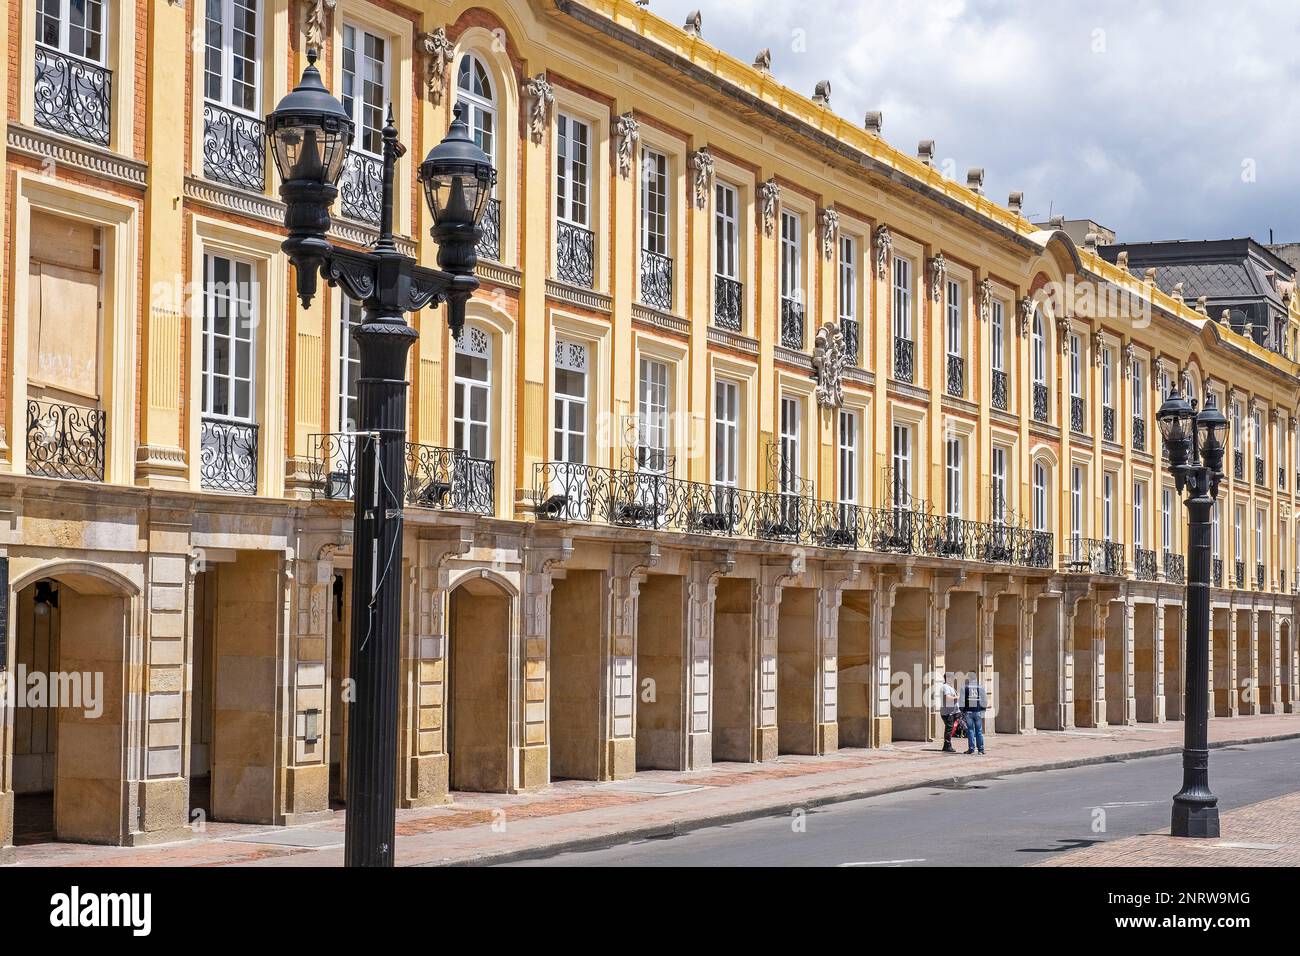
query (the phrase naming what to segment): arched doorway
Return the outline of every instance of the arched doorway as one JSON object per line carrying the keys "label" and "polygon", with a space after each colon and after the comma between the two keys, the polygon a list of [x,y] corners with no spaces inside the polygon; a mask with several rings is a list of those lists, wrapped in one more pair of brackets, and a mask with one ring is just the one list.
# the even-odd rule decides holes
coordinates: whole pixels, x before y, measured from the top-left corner
{"label": "arched doorway", "polygon": [[132,584],[108,571],[70,569],[45,571],[41,576],[15,583],[15,689],[13,788],[15,793],[14,836],[17,845],[59,840],[111,844],[121,843],[127,830],[125,802],[123,717],[125,660],[129,641]]}
{"label": "arched doorway", "polygon": [[501,585],[486,577],[474,577],[458,585],[449,595],[448,616],[447,706],[445,733],[451,789],[484,792],[504,792],[509,789],[510,719],[510,688],[509,671],[513,597]]}

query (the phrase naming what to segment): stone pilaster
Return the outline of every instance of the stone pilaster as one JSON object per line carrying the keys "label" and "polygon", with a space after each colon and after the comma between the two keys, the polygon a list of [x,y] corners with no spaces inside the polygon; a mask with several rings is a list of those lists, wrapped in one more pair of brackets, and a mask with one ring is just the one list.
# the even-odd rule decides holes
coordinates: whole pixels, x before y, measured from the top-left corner
{"label": "stone pilaster", "polygon": [[687,588],[687,631],[685,645],[687,657],[683,666],[685,711],[684,769],[699,769],[710,766],[712,761],[712,677],[714,610],[718,579],[734,568],[734,560],[729,553],[707,552],[691,560]]}
{"label": "stone pilaster", "polygon": [[890,744],[893,738],[892,717],[890,698],[892,681],[891,640],[893,611],[899,586],[905,584],[911,577],[911,569],[905,569],[903,574],[882,576],[878,587],[871,592],[871,624],[874,647],[875,672],[873,682],[871,716],[870,747],[880,747]]}
{"label": "stone pilaster", "polygon": [[1109,614],[1119,614],[1122,676],[1120,683],[1123,694],[1122,709],[1117,709],[1116,713],[1122,715],[1122,724],[1127,725],[1134,725],[1136,721],[1135,647],[1133,633],[1134,607],[1130,599],[1110,602]]}
{"label": "stone pilaster", "polygon": [[789,585],[805,571],[805,558],[801,552],[788,559],[766,563],[762,567],[757,592],[756,612],[758,618],[757,693],[755,723],[755,758],[760,761],[774,759],[778,754],[777,694],[778,682],[778,636],[780,601],[783,587]]}
{"label": "stone pilaster", "polygon": [[1078,666],[1075,658],[1076,632],[1080,624],[1080,606],[1087,594],[1087,588],[1067,584],[1063,589],[1060,609],[1062,656],[1061,676],[1062,688],[1061,706],[1063,710],[1061,728],[1067,730],[1073,729],[1077,726],[1076,687],[1078,681],[1087,677],[1086,669]]}
{"label": "stone pilaster", "polygon": [[1153,720],[1157,723],[1167,722],[1167,705],[1165,671],[1165,619],[1164,606],[1157,602],[1154,608],[1154,648],[1153,657],[1154,709]]}
{"label": "stone pilaster", "polygon": [[292,729],[285,771],[283,819],[287,826],[330,817],[329,798],[329,709],[328,683],[330,604],[333,575],[333,548],[325,548],[308,558],[293,561],[287,573],[290,598],[289,687],[285,697]]}
{"label": "stone pilaster", "polygon": [[1260,693],[1259,647],[1260,640],[1259,612],[1255,607],[1246,612],[1249,616],[1248,630],[1249,668],[1250,692],[1247,699],[1242,699],[1242,713],[1250,715],[1257,715],[1261,712]]}
{"label": "stone pilaster", "polygon": [[525,562],[522,610],[523,724],[520,743],[521,750],[518,789],[531,789],[549,784],[549,741],[547,737],[548,669],[550,642],[551,598],[555,578],[564,576],[563,565],[573,554],[572,538],[561,537],[530,542]]}
{"label": "stone pilaster", "polygon": [[823,573],[823,582],[817,593],[816,620],[818,661],[814,699],[814,710],[817,716],[814,731],[814,746],[818,754],[832,753],[839,749],[838,726],[838,645],[839,615],[844,589],[858,586],[863,573],[863,567],[855,562],[835,562],[827,565]]}
{"label": "stone pilaster", "polygon": [[659,549],[654,543],[622,546],[615,553],[609,583],[610,607],[607,639],[604,646],[602,709],[602,732],[604,736],[599,773],[600,779],[624,779],[634,775],[636,768],[636,632],[639,590],[647,572],[659,562]]}

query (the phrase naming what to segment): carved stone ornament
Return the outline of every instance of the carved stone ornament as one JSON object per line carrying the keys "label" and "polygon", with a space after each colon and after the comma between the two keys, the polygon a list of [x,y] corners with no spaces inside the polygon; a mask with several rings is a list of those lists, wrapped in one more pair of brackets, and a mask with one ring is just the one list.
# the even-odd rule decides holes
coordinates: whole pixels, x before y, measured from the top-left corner
{"label": "carved stone ornament", "polygon": [[307,48],[323,49],[327,32],[327,21],[337,5],[337,0],[312,0],[306,5],[304,31]]}
{"label": "carved stone ornament", "polygon": [[833,258],[835,251],[835,243],[839,228],[839,213],[833,209],[824,209],[821,214],[821,236],[823,256],[828,260]]}
{"label": "carved stone ornament", "polygon": [[986,277],[980,281],[978,296],[978,306],[979,316],[982,322],[986,322],[990,320],[992,313],[992,284],[990,279]]}
{"label": "carved stone ornament", "polygon": [[1125,380],[1131,378],[1136,358],[1136,350],[1134,345],[1131,341],[1125,346],[1124,353],[1125,360],[1124,375]]}
{"label": "carved stone ornament", "polygon": [[616,122],[615,131],[617,135],[617,165],[620,176],[627,178],[632,168],[635,145],[639,139],[639,125],[630,111],[621,115]]}
{"label": "carved stone ornament", "polygon": [[769,179],[759,185],[758,191],[761,202],[762,216],[765,235],[773,236],[777,208],[780,200],[781,189],[779,184],[773,179]]}
{"label": "carved stone ornament", "polygon": [[1092,354],[1093,362],[1095,367],[1101,367],[1104,344],[1104,340],[1100,330],[1094,330],[1092,337]]}
{"label": "carved stone ornament", "polygon": [[842,377],[849,360],[842,331],[836,323],[826,322],[816,335],[812,361],[816,382],[816,399],[820,407],[829,408],[839,407],[843,400]]}
{"label": "carved stone ornament", "polygon": [[1035,309],[1035,303],[1032,297],[1026,296],[1020,300],[1019,317],[1019,333],[1021,337],[1028,336],[1031,325],[1032,319]]}
{"label": "carved stone ornament", "polygon": [[523,85],[523,92],[529,100],[528,122],[531,139],[535,143],[540,143],[549,120],[550,110],[554,100],[554,92],[544,73],[540,73],[526,80]]}
{"label": "carved stone ornament", "polygon": [[946,275],[946,261],[941,251],[929,260],[929,271],[931,298],[937,302],[942,300],[944,282]]}
{"label": "carved stone ornament", "polygon": [[426,56],[426,83],[429,96],[434,105],[441,105],[448,67],[454,55],[454,46],[447,36],[445,28],[440,27],[431,33],[421,33],[419,37],[421,48]]}
{"label": "carved stone ornament", "polygon": [[875,234],[876,272],[878,281],[887,278],[889,263],[892,253],[892,234],[886,225],[882,224],[877,227]]}
{"label": "carved stone ornament", "polygon": [[1062,354],[1068,354],[1071,329],[1071,323],[1069,319],[1064,316],[1059,316],[1056,321],[1057,331]]}
{"label": "carved stone ornament", "polygon": [[690,155],[690,167],[693,173],[694,202],[697,208],[703,209],[707,204],[710,186],[714,176],[714,160],[705,145]]}

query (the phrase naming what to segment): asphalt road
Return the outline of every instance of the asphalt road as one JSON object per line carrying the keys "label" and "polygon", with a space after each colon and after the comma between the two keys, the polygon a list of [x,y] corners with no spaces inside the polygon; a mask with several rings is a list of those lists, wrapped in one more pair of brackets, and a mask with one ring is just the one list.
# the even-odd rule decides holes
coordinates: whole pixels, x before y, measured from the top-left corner
{"label": "asphalt road", "polygon": [[[1041,861],[1048,856],[1103,841],[1167,829],[1172,795],[1181,786],[1181,755],[1171,755],[1070,769],[1013,775],[950,788],[931,787],[816,808],[806,813],[800,833],[792,817],[765,818],[584,852],[567,853],[510,864],[518,866],[1019,866]],[[1223,811],[1300,790],[1300,739],[1272,743],[1222,748],[1211,751],[1210,780]],[[1099,809],[1104,810],[1104,832],[1093,832]]]}

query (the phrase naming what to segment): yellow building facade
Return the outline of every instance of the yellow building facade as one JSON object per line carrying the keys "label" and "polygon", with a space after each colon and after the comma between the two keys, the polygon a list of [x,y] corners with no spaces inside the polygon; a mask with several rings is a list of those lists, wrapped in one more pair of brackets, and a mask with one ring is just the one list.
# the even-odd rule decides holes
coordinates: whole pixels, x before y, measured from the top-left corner
{"label": "yellow building facade", "polygon": [[6,704],[0,725],[0,855],[34,835],[129,845],[178,839],[197,818],[285,825],[324,817],[340,807],[349,699],[351,492],[356,370],[348,330],[360,307],[329,287],[306,309],[296,302],[261,119],[298,80],[308,48],[359,127],[334,212],[333,241],[362,247],[378,236],[378,134],[389,102],[409,153],[399,166],[396,225],[401,249],[432,266],[437,258],[412,161],[441,139],[458,102],[499,171],[464,336],[453,341],[438,310],[414,315],[406,486],[401,797],[404,807],[445,802],[453,790],[518,791],[563,778],[598,779],[932,738],[943,731],[930,690],[938,673],[977,672],[994,687],[996,734],[1169,720],[1182,716],[1185,516],[1162,459],[1154,413],[1173,384],[1224,409],[1233,429],[1215,536],[1211,679],[1214,714],[1294,711],[1299,676],[1293,624],[1300,461],[1294,295],[1282,349],[1267,349],[1070,240],[985,197],[978,170],[963,185],[941,176],[925,146],[913,157],[833,110],[828,86],[808,97],[778,84],[763,53],[749,66],[627,0],[213,0],[13,3],[0,27],[6,52],[0,384],[0,551],[7,574],[7,674],[102,674],[102,713]]}

